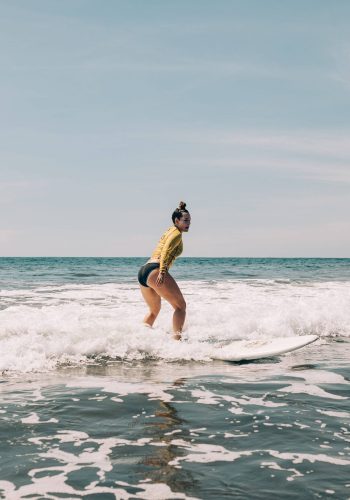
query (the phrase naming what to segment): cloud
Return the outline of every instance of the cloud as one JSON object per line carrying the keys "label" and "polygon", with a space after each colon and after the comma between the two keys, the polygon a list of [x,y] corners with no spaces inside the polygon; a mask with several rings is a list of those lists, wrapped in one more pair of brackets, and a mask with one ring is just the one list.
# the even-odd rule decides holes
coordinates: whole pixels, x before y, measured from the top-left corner
{"label": "cloud", "polygon": [[315,131],[304,130],[296,132],[292,131],[279,132],[277,131],[258,131],[246,130],[238,131],[216,130],[207,130],[199,131],[188,131],[172,134],[174,139],[199,143],[227,146],[239,146],[252,147],[260,150],[292,152],[305,155],[312,154],[321,156],[326,155],[341,159],[346,159],[350,160],[350,131],[345,130]]}
{"label": "cloud", "polygon": [[283,172],[307,179],[316,179],[326,182],[350,183],[350,134],[347,130],[337,131],[267,131],[260,132],[252,130],[237,131],[221,130],[192,130],[170,130],[157,133],[157,141],[161,140],[163,144],[171,145],[179,152],[174,154],[172,158],[167,160],[173,167],[184,165],[188,168],[196,168],[249,169],[254,170]]}
{"label": "cloud", "polygon": [[189,160],[185,157],[181,160],[175,160],[179,164],[187,165],[187,168],[191,166],[195,168],[208,167],[228,169],[246,169],[266,171],[284,172],[293,175],[307,179],[317,179],[321,181],[329,182],[350,183],[350,165],[339,166],[330,162],[326,163],[322,161],[318,162],[308,159],[292,159],[284,157],[277,158],[266,155],[259,155],[253,156],[250,154],[246,157],[235,158],[234,155],[230,158],[216,158],[214,154],[210,157],[199,157],[195,159]]}

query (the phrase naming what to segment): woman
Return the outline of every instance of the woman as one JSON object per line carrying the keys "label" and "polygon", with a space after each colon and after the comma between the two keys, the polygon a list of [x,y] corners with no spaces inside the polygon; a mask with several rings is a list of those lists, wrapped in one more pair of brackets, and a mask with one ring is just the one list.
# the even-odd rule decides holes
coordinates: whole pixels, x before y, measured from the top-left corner
{"label": "woman", "polygon": [[188,232],[190,226],[191,218],[184,202],[180,202],[179,207],[173,212],[172,217],[173,225],[163,234],[151,256],[145,265],[141,267],[138,277],[142,294],[150,310],[149,314],[144,319],[145,324],[151,328],[158,315],[161,307],[161,297],[169,302],[174,309],[173,320],[173,325],[174,339],[181,340],[181,334],[186,314],[186,304],[182,294],[174,278],[169,274],[168,270],[175,260],[183,251],[182,236],[182,232]]}

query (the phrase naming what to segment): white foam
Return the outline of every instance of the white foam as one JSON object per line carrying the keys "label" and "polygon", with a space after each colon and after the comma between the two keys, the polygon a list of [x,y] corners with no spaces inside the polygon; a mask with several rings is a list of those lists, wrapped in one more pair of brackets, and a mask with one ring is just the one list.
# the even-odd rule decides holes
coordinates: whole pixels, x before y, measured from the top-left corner
{"label": "white foam", "polygon": [[180,429],[175,429],[175,430],[165,433],[164,432],[164,436],[167,436],[172,435],[177,433],[181,433],[183,431]]}
{"label": "white foam", "polygon": [[[110,393],[117,394],[122,397],[131,394],[147,394],[150,400],[161,400],[165,402],[170,402],[174,397],[166,391],[172,387],[165,384],[128,382],[119,382],[114,379],[105,378],[101,379],[92,377],[89,377],[84,379],[78,378],[66,383],[67,387],[76,388],[98,388],[102,391]],[[112,398],[113,401],[122,402],[123,400],[119,398]]]}
{"label": "white foam", "polygon": [[25,417],[21,419],[21,422],[27,424],[49,423],[56,423],[60,422],[55,418],[52,418],[48,420],[41,420],[36,412],[32,412],[28,417]]}
{"label": "white foam", "polygon": [[146,331],[141,322],[147,310],[138,287],[118,284],[68,285],[53,287],[41,287],[31,290],[2,290],[1,296],[6,307],[0,311],[0,370],[23,372],[54,370],[60,364],[79,364],[89,362],[89,357],[101,355],[130,361],[148,359],[209,361],[219,342],[241,339],[253,340],[262,336],[279,337],[313,333],[323,337],[339,335],[350,337],[350,282],[315,283],[306,285],[272,283],[268,280],[255,281],[193,282],[181,282],[181,287],[188,304],[188,310],[185,332],[190,341],[181,343],[172,340],[166,332],[171,330],[172,307],[164,301],[154,329]]}
{"label": "white foam", "polygon": [[279,458],[285,460],[289,460],[296,464],[304,462],[302,461],[307,461],[311,463],[319,462],[323,462],[343,466],[350,465],[350,460],[343,459],[338,457],[333,457],[328,455],[320,454],[293,453],[284,452],[280,452],[275,450],[267,450],[270,455],[276,458]]}
{"label": "white foam", "polygon": [[[147,445],[158,446],[165,446],[163,442],[153,442],[151,438],[141,438],[135,441],[119,438],[93,439],[86,432],[63,430],[54,435],[29,438],[29,442],[40,446],[39,458],[50,461],[54,461],[55,465],[31,469],[28,474],[32,481],[31,483],[21,486],[17,489],[14,484],[8,481],[0,481],[0,489],[4,490],[5,498],[22,498],[29,495],[48,496],[57,493],[82,497],[94,494],[111,493],[116,497],[126,499],[138,497],[150,500],[168,498],[178,498],[192,500],[197,500],[182,493],[173,492],[167,485],[151,482],[147,480],[134,485],[118,481],[110,486],[98,486],[98,481],[92,481],[83,490],[75,489],[72,485],[67,483],[68,475],[73,472],[88,468],[97,469],[97,475],[100,481],[105,480],[105,474],[113,469],[110,456],[114,447],[133,446],[142,447]],[[77,452],[73,453],[63,450],[57,447],[56,443],[73,443]],[[137,487],[142,491],[130,495],[126,490],[119,487],[119,485]],[[79,447],[84,444],[90,444],[81,451]],[[54,442],[55,446],[50,445]]]}
{"label": "white foam", "polygon": [[207,444],[202,443],[198,444],[189,443],[186,441],[178,439],[179,440],[172,440],[171,444],[191,451],[192,452],[184,456],[179,456],[167,464],[177,466],[182,461],[202,463],[207,463],[219,461],[234,461],[243,456],[249,456],[253,453],[249,451],[242,451],[238,452],[234,451],[230,451],[223,447],[223,446]]}
{"label": "white foam", "polygon": [[320,413],[324,414],[328,416],[339,418],[350,418],[350,413],[348,412],[341,412],[337,411],[325,410],[317,409],[316,411]]}
{"label": "white foam", "polygon": [[227,432],[225,434],[224,432],[224,437],[227,438],[236,438],[249,437],[250,434],[246,434],[242,433],[234,434]]}
{"label": "white foam", "polygon": [[196,500],[200,500],[195,497],[190,497],[183,493],[176,493],[171,490],[169,486],[164,483],[145,484],[144,482],[137,485],[140,488],[141,484],[144,491],[134,494],[134,496],[146,499],[155,500],[173,499]]}
{"label": "white foam", "polygon": [[278,389],[278,391],[289,393],[303,393],[324,398],[341,400],[348,399],[347,397],[334,394],[326,391],[317,386],[310,384],[299,383],[295,383],[290,386]]}
{"label": "white foam", "polygon": [[286,406],[288,403],[277,402],[266,400],[267,394],[259,398],[250,397],[246,395],[240,398],[229,395],[220,394],[216,394],[210,391],[201,389],[195,389],[191,391],[192,398],[195,398],[197,403],[204,404],[215,405],[220,404],[220,401],[225,401],[230,402],[233,406],[228,410],[232,413],[238,414],[245,413],[241,407],[242,406],[247,406],[278,407]]}
{"label": "white foam", "polygon": [[[178,466],[181,461],[203,463],[207,463],[219,461],[235,461],[245,456],[250,456],[254,454],[258,454],[267,453],[271,456],[278,459],[291,461],[294,464],[299,464],[306,460],[311,463],[322,462],[342,466],[350,465],[350,460],[323,454],[294,453],[288,452],[281,452],[274,450],[264,449],[245,451],[232,451],[228,450],[222,446],[202,443],[196,444],[180,439],[175,439],[171,441],[171,445],[179,447],[190,452],[187,455],[179,456],[169,462],[168,465]],[[284,469],[294,473],[292,479],[300,474],[294,469]],[[271,462],[262,462],[262,465],[271,465]],[[275,468],[281,470],[281,466],[276,464]]]}
{"label": "white foam", "polygon": [[192,390],[191,393],[192,397],[197,398],[197,403],[202,404],[207,404],[214,405],[218,404],[218,402],[220,398],[220,396],[215,394],[210,391],[206,391],[198,389],[194,390]]}
{"label": "white foam", "polygon": [[293,468],[284,468],[275,462],[272,462],[268,461],[266,462],[262,462],[261,465],[263,467],[267,467],[270,469],[274,470],[291,472],[293,474],[285,478],[289,481],[293,481],[296,477],[303,477],[303,474],[298,471],[297,469]]}
{"label": "white foam", "polygon": [[309,384],[336,384],[349,385],[350,383],[349,381],[345,379],[342,375],[332,372],[324,370],[305,370],[297,373],[298,378],[302,378]]}
{"label": "white foam", "polygon": [[245,412],[242,408],[236,407],[230,407],[228,411],[236,415],[248,414],[250,413]]}
{"label": "white foam", "polygon": [[[73,495],[75,499],[78,495],[81,499],[86,496],[96,495],[105,493],[114,495],[115,498],[119,498],[125,500],[137,498],[148,500],[180,499],[187,500],[200,500],[195,497],[190,497],[183,493],[175,492],[167,485],[163,483],[146,483],[144,480],[137,484],[122,483],[126,486],[143,490],[130,494],[124,489],[119,487],[109,486],[98,486],[96,481],[89,484],[84,490],[76,489],[72,486],[66,483],[66,476],[63,474],[55,474],[53,477],[47,476],[40,478],[35,478],[33,483],[21,486],[17,489],[11,481],[0,481],[0,489],[5,494],[5,498],[9,500],[16,500],[20,498],[24,498],[30,495],[51,498],[53,494]],[[123,482],[116,482],[117,485]]]}

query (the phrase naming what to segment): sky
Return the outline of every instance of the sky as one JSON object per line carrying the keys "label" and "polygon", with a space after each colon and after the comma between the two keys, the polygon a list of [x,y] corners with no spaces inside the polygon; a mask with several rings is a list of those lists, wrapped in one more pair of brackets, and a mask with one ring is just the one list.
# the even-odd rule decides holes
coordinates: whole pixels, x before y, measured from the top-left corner
{"label": "sky", "polygon": [[184,235],[184,256],[231,257],[350,257],[350,1],[344,0],[69,0],[0,0],[0,256],[149,256],[162,233],[172,224],[171,215],[181,199],[186,202],[192,217],[191,231]]}

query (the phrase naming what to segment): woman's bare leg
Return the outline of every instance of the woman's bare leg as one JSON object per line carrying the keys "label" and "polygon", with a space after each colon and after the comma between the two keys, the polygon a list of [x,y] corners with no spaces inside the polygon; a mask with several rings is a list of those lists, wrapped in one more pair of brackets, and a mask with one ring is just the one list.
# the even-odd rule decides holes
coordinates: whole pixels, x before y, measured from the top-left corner
{"label": "woman's bare leg", "polygon": [[149,307],[150,311],[145,317],[143,321],[146,325],[152,326],[154,322],[158,315],[161,308],[161,297],[151,288],[140,285],[141,292],[145,301]]}
{"label": "woman's bare leg", "polygon": [[173,324],[174,338],[181,339],[181,335],[186,315],[186,303],[180,290],[174,278],[168,273],[165,274],[164,281],[161,285],[157,285],[156,281],[158,274],[158,270],[153,270],[148,277],[147,284],[161,297],[168,301],[174,309],[173,320]]}

